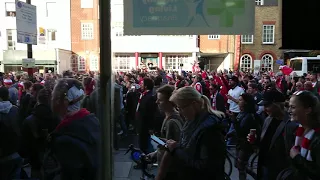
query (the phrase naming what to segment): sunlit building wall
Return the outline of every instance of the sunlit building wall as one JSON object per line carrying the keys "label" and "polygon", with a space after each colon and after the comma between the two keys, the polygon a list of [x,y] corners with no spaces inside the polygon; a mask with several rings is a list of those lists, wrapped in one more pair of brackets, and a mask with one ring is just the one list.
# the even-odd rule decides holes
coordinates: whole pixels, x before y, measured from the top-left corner
{"label": "sunlit building wall", "polygon": [[[32,0],[31,4],[37,6],[37,45],[33,45],[33,57],[36,61],[36,66],[35,71],[44,72],[52,71],[55,72],[61,71],[70,68],[69,58],[71,55],[71,41],[70,18],[70,1],[52,0],[48,1],[46,0]],[[22,70],[22,59],[27,57],[27,45],[25,44],[17,43],[16,16],[15,0],[2,0],[0,3],[0,51],[1,49],[0,58],[1,62],[0,71],[18,71]]]}

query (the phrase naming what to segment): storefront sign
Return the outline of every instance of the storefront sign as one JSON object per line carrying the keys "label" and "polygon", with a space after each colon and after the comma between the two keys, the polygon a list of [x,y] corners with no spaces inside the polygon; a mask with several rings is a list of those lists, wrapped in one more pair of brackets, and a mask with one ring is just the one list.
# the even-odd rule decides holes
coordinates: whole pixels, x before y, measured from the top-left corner
{"label": "storefront sign", "polygon": [[44,28],[40,27],[39,28],[39,33],[38,44],[46,44],[46,30]]}
{"label": "storefront sign", "polygon": [[254,34],[255,2],[246,0],[177,0],[129,0],[124,2],[124,34],[129,35],[173,35],[177,34],[182,35],[199,34],[197,35],[218,34],[222,35],[227,34]]}
{"label": "storefront sign", "polygon": [[20,43],[28,44],[37,45],[37,10],[36,6],[31,5],[24,2],[18,1],[16,1],[16,17],[17,37],[17,42]]}
{"label": "storefront sign", "polygon": [[35,59],[31,58],[25,58],[27,59],[22,59],[22,67],[25,68],[34,68],[35,66]]}

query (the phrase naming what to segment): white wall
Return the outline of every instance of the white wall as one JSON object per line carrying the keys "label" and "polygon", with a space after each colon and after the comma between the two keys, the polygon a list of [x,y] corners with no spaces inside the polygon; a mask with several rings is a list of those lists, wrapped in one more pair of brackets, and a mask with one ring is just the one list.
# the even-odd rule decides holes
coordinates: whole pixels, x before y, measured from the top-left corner
{"label": "white wall", "polygon": [[228,55],[227,53],[227,55],[217,69],[213,69],[217,71],[218,71],[222,70],[223,72],[226,68],[228,71],[230,67],[231,69],[232,56],[230,52]]}
{"label": "white wall", "polygon": [[196,44],[197,38],[196,40],[196,36],[163,36],[129,36],[117,37],[113,36],[112,39],[112,50],[115,52],[125,52],[129,53],[140,52],[153,52],[174,53],[172,52],[180,53],[184,53],[197,52]]}
{"label": "white wall", "polygon": [[[66,0],[31,0],[32,5],[37,6],[37,23],[38,27],[42,27],[45,29],[53,29],[57,30],[56,39],[54,43],[46,41],[46,44],[39,44],[32,47],[35,49],[41,50],[58,48],[62,49],[71,50],[71,40],[70,5],[70,1]],[[0,42],[0,49],[7,49],[7,40],[6,29],[16,29],[16,17],[5,17],[5,2],[16,2],[13,0],[0,0],[0,29],[1,33]],[[47,7],[46,9],[47,2],[56,2],[56,8],[54,12],[55,13],[53,18],[46,17],[47,11]],[[26,50],[27,46],[24,44],[16,44],[16,50]]]}
{"label": "white wall", "polygon": [[56,49],[56,53],[58,62],[57,69],[57,73],[62,73],[63,71],[70,70],[71,68],[71,62],[70,58],[71,59],[72,53],[73,52],[64,50],[58,49]]}

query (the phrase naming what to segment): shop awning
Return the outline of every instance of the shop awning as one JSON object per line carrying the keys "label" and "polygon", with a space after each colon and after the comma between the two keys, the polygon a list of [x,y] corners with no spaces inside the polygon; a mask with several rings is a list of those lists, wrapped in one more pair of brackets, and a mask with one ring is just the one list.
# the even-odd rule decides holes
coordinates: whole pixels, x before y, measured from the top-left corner
{"label": "shop awning", "polygon": [[[57,65],[57,61],[53,60],[35,60],[35,64],[38,65]],[[22,59],[21,61],[13,60],[5,60],[1,61],[1,64],[8,65],[22,65]]]}

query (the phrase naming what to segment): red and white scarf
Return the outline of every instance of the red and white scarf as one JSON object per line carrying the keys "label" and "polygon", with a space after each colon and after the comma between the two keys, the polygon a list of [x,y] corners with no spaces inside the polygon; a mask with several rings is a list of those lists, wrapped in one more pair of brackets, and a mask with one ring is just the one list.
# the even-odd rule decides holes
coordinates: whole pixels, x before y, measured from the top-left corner
{"label": "red and white scarf", "polygon": [[295,147],[297,147],[297,149],[300,149],[300,153],[302,157],[305,157],[307,161],[313,161],[311,155],[311,151],[310,146],[311,140],[315,132],[318,132],[320,129],[320,128],[316,129],[312,129],[309,131],[303,136],[305,129],[301,126],[303,125],[299,125],[299,126],[296,132]]}
{"label": "red and white scarf", "polygon": [[136,108],[136,112],[138,112],[140,105],[141,100],[143,97],[144,96],[149,92],[149,90],[145,90],[147,91],[142,92],[139,98],[138,103]]}
{"label": "red and white scarf", "polygon": [[212,109],[215,110],[216,110],[216,101],[217,91],[215,94],[211,95],[212,101]]}
{"label": "red and white scarf", "polygon": [[197,82],[194,86],[194,87],[199,93],[203,94],[202,90],[202,86],[200,82]]}

